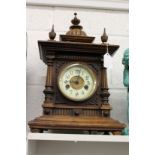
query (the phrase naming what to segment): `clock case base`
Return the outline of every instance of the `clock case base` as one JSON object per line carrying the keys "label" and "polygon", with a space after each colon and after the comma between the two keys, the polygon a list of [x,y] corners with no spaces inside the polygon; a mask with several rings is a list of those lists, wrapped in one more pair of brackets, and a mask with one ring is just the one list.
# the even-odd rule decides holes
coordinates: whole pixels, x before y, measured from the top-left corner
{"label": "clock case base", "polygon": [[101,131],[107,133],[105,134],[109,134],[111,133],[114,135],[120,135],[122,134],[122,130],[125,128],[125,124],[123,124],[118,121],[111,118],[97,117],[89,117],[71,116],[54,116],[44,115],[39,117],[29,122],[29,127],[30,125],[31,132],[36,132],[41,133],[48,130],[67,130],[86,131],[90,131],[88,132],[95,131]]}

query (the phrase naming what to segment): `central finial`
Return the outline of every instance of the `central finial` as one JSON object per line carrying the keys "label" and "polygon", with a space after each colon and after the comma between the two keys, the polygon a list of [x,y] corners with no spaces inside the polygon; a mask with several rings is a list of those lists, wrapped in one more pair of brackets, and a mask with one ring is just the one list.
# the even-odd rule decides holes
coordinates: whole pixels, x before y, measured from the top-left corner
{"label": "central finial", "polygon": [[87,36],[85,32],[81,30],[84,28],[80,25],[79,26],[80,21],[81,20],[77,18],[77,14],[75,11],[74,16],[75,17],[71,20],[72,26],[71,24],[70,29],[66,34],[66,35],[75,36]]}
{"label": "central finial", "polygon": [[80,21],[77,17],[77,13],[75,11],[74,15],[75,15],[74,19],[71,20],[71,22],[73,25],[77,25],[81,22]]}
{"label": "central finial", "polygon": [[92,43],[95,37],[91,37],[87,36],[87,35],[83,30],[83,28],[80,24],[80,19],[77,18],[77,14],[75,11],[73,19],[71,21],[72,25],[69,27],[69,31],[67,31],[65,35],[60,35],[60,40],[63,41],[78,42],[88,43]]}

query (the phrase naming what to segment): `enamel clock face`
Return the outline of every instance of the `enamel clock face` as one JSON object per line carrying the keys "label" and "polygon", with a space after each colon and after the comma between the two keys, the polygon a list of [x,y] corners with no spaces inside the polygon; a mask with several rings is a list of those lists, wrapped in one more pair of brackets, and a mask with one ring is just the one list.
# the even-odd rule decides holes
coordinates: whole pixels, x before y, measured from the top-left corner
{"label": "enamel clock face", "polygon": [[96,76],[92,69],[89,67],[83,64],[77,63],[73,64],[66,66],[60,71],[58,78],[58,85],[59,89],[64,96],[69,99],[73,101],[83,101],[90,98],[95,92],[97,88],[97,81]]}

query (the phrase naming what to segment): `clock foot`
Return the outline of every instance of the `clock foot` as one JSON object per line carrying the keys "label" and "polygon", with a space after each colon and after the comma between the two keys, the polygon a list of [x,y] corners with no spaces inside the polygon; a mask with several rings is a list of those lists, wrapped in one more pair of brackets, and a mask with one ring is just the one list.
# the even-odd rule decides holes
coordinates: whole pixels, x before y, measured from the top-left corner
{"label": "clock foot", "polygon": [[46,108],[45,107],[43,111],[44,115],[49,115],[50,113],[50,109]]}
{"label": "clock foot", "polygon": [[110,134],[109,131],[104,131],[104,135],[109,135]]}
{"label": "clock foot", "polygon": [[31,128],[31,132],[36,133],[43,133],[43,129],[41,129]]}
{"label": "clock foot", "polygon": [[91,130],[89,130],[88,133],[91,134]]}
{"label": "clock foot", "polygon": [[121,135],[123,133],[120,131],[112,131],[112,134],[115,135]]}

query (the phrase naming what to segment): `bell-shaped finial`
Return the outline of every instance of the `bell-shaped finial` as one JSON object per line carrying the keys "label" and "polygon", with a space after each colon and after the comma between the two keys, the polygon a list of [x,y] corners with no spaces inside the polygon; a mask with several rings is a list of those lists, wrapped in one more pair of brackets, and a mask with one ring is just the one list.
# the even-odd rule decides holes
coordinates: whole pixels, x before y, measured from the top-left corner
{"label": "bell-shaped finial", "polygon": [[49,33],[49,38],[50,40],[54,40],[56,36],[56,34],[54,30],[54,25],[53,23],[51,31]]}
{"label": "bell-shaped finial", "polygon": [[106,32],[106,29],[104,27],[104,31],[102,36],[101,37],[102,44],[103,43],[108,41],[108,36]]}

